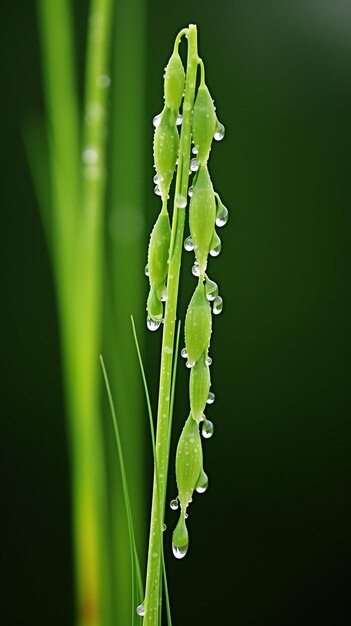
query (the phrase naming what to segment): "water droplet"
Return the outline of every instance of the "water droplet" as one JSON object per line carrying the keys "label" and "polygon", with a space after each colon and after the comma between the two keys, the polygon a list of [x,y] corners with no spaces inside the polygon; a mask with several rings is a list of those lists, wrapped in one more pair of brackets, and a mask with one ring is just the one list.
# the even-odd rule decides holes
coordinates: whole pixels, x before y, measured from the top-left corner
{"label": "water droplet", "polygon": [[190,369],[195,366],[195,361],[191,361],[187,360],[186,362],[186,366],[189,370]]}
{"label": "water droplet", "polygon": [[208,355],[205,361],[205,364],[208,366],[212,365],[212,358],[209,356]]}
{"label": "water droplet", "polygon": [[160,326],[161,325],[161,321],[157,321],[152,319],[153,318],[148,317],[147,320],[147,328],[152,331],[156,331]]}
{"label": "water droplet", "polygon": [[189,197],[192,197],[193,193],[193,186],[190,186],[188,190],[188,193]]}
{"label": "water droplet", "polygon": [[161,299],[162,302],[165,302],[167,299],[167,287],[165,286],[162,292]]}
{"label": "water droplet", "polygon": [[98,160],[98,153],[96,149],[92,147],[88,147],[83,151],[82,158],[83,162],[88,165],[96,164]]}
{"label": "water droplet", "polygon": [[215,395],[214,393],[210,391],[208,395],[207,402],[207,404],[213,404],[215,400]]}
{"label": "water droplet", "polygon": [[217,297],[218,293],[218,287],[217,283],[211,280],[207,277],[206,280],[205,286],[206,296],[208,301],[212,301]]}
{"label": "water droplet", "polygon": [[137,606],[136,611],[137,615],[139,616],[143,616],[145,615],[145,611],[144,602],[141,603],[141,604]]}
{"label": "water droplet", "polygon": [[170,508],[173,510],[177,510],[179,507],[179,503],[178,498],[174,498],[176,499],[171,500],[170,504]]}
{"label": "water droplet", "polygon": [[145,271],[144,269],[145,276],[149,276],[149,266],[147,263],[145,266]]}
{"label": "water droplet", "polygon": [[188,517],[188,513],[185,513],[184,518],[185,519],[189,518]]}
{"label": "water droplet", "polygon": [[179,126],[181,125],[183,120],[183,116],[180,114],[178,114],[176,121],[176,125]]}
{"label": "water droplet", "polygon": [[187,198],[184,196],[180,194],[177,194],[176,199],[176,206],[179,208],[185,208],[187,205]]}
{"label": "water droplet", "polygon": [[196,172],[199,168],[199,166],[196,160],[196,158],[192,158],[190,164],[190,171],[192,172]]}
{"label": "water droplet", "polygon": [[217,227],[222,227],[227,223],[229,214],[228,210],[223,204],[221,205],[220,206],[220,211],[216,218],[216,223]]}
{"label": "water droplet", "polygon": [[214,315],[218,315],[222,312],[223,306],[223,301],[221,297],[219,296],[217,296],[213,302],[213,313]]}
{"label": "water droplet", "polygon": [[157,184],[154,188],[154,193],[159,196],[161,196],[161,191],[159,186]]}
{"label": "water droplet", "polygon": [[217,257],[220,254],[222,245],[219,237],[217,233],[215,232],[213,237],[211,243],[210,255],[213,257]]}
{"label": "water droplet", "polygon": [[97,77],[96,82],[97,86],[104,89],[110,86],[111,82],[111,80],[109,76],[107,75],[101,75]]}
{"label": "water droplet", "polygon": [[153,178],[153,181],[155,185],[157,185],[159,181],[158,176],[156,173]]}
{"label": "water droplet", "polygon": [[186,359],[188,358],[188,354],[186,348],[184,347],[181,351],[181,357]]}
{"label": "water droplet", "polygon": [[188,236],[184,241],[184,249],[189,252],[194,250],[194,244],[191,237],[192,236]]}
{"label": "water droplet", "polygon": [[179,547],[172,543],[172,548],[173,554],[177,559],[181,559],[186,555],[188,548],[188,544],[184,545],[186,546]]}
{"label": "water droplet", "polygon": [[167,529],[167,526],[164,522],[162,525],[162,530],[164,533]]}
{"label": "water droplet", "polygon": [[224,138],[225,134],[225,129],[224,125],[219,122],[218,123],[214,134],[214,138],[216,141],[220,141]]}
{"label": "water droplet", "polygon": [[198,148],[194,145],[192,149],[192,153],[195,155],[199,154],[198,153]]}
{"label": "water droplet", "polygon": [[192,267],[192,273],[195,277],[199,277],[200,275],[200,271],[199,266],[197,262],[196,261]]}
{"label": "water droplet", "polygon": [[207,490],[208,486],[208,477],[207,475],[202,468],[199,478],[196,485],[196,490],[199,494],[203,493]]}
{"label": "water droplet", "polygon": [[204,421],[202,427],[202,436],[206,439],[208,439],[212,437],[214,430],[214,426],[212,422],[210,420],[204,419]]}
{"label": "water droplet", "polygon": [[154,115],[153,121],[153,125],[156,129],[159,125],[161,120],[161,113],[159,114],[155,116]]}

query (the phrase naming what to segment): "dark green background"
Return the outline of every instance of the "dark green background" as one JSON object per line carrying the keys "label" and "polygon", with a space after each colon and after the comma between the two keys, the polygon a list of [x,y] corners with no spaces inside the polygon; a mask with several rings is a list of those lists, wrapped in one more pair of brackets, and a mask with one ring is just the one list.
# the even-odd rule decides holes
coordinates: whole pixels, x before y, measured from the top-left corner
{"label": "dark green background", "polygon": [[[214,182],[231,211],[229,225],[223,231],[223,253],[211,265],[213,278],[218,279],[225,304],[223,315],[215,320],[213,340],[213,387],[218,397],[209,414],[216,424],[215,437],[205,445],[205,460],[211,483],[207,495],[195,499],[189,520],[192,550],[182,563],[169,559],[169,575],[175,624],[234,624],[240,626],[303,624],[337,626],[349,623],[350,518],[348,514],[350,329],[349,271],[350,267],[351,3],[345,0],[155,2],[147,2],[146,124],[145,175],[146,241],[159,201],[152,195],[152,116],[161,109],[162,73],[176,32],[190,21],[198,23],[200,51],[206,61],[208,83],[216,101],[219,116],[227,128],[226,140],[212,149],[210,166]],[[1,612],[6,625],[73,626],[73,607],[69,525],[69,488],[55,304],[52,277],[21,137],[20,124],[27,116],[42,111],[40,63],[34,3],[17,1],[2,8],[1,30],[3,69],[2,202],[5,225],[1,232],[2,322],[2,498],[3,602]],[[174,428],[178,432],[187,413],[187,373],[181,363]],[[87,3],[77,1],[77,49],[82,60]],[[153,359],[159,339],[147,335],[148,372],[153,373],[153,395],[157,385],[157,360]],[[189,255],[185,262],[180,309],[182,316],[192,288]],[[167,524],[173,528],[176,514],[169,511]],[[170,498],[176,494],[171,471]]]}

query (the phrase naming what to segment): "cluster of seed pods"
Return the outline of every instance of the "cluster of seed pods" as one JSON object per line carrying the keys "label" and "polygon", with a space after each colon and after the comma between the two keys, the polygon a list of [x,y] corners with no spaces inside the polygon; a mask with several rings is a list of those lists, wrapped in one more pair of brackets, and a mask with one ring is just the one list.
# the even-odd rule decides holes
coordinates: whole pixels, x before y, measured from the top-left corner
{"label": "cluster of seed pods", "polygon": [[185,74],[183,66],[178,50],[178,41],[176,41],[173,53],[166,67],[164,77],[164,107],[161,113],[154,118],[155,131],[154,136],[154,162],[156,173],[154,178],[155,188],[155,193],[162,198],[162,207],[151,234],[148,251],[148,261],[145,271],[149,277],[150,289],[147,304],[147,325],[150,330],[155,330],[160,326],[163,316],[163,302],[166,298],[166,287],[171,230],[167,205],[171,183],[175,172],[179,146],[179,134],[177,128],[180,119],[179,110],[183,96],[185,80]]}
{"label": "cluster of seed pods", "polygon": [[217,256],[221,249],[221,242],[216,230],[227,222],[228,212],[213,188],[207,165],[213,138],[220,139],[224,136],[224,127],[218,122],[213,101],[205,83],[203,65],[201,61],[201,80],[194,105],[192,121],[193,151],[197,158],[191,160],[191,170],[195,172],[193,184],[189,191],[191,197],[189,211],[190,236],[184,242],[185,249],[189,251],[194,250],[195,260],[192,272],[199,280],[188,307],[185,322],[185,347],[182,351],[182,356],[187,359],[186,363],[190,371],[189,389],[190,401],[190,413],[179,439],[176,455],[176,476],[178,491],[178,497],[170,503],[173,509],[180,507],[180,517],[172,537],[173,553],[178,558],[182,558],[188,550],[189,537],[186,525],[187,509],[192,500],[194,490],[202,494],[208,487],[208,478],[203,468],[203,459],[202,444],[199,428],[201,422],[203,438],[209,438],[213,433],[213,423],[204,416],[206,405],[213,403],[215,396],[210,390],[211,383],[209,350],[212,328],[212,314],[219,314],[222,309],[222,300],[218,294],[218,285],[206,275],[208,256]]}

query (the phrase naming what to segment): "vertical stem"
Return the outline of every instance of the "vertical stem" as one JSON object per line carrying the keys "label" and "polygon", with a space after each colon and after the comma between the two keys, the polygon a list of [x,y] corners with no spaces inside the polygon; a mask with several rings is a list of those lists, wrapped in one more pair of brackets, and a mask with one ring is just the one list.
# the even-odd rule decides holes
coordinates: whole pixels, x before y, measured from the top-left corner
{"label": "vertical stem", "polygon": [[145,608],[144,626],[158,626],[159,622],[160,603],[162,592],[161,566],[162,546],[162,526],[164,515],[169,455],[169,426],[170,396],[177,305],[185,216],[184,199],[187,199],[191,142],[191,120],[195,90],[198,59],[197,50],[197,30],[195,25],[190,25],[188,31],[188,49],[185,92],[183,107],[183,120],[180,140],[179,157],[179,164],[177,172],[173,218],[167,287],[167,295],[162,345],[156,439],[156,463],[154,479],[146,583]]}

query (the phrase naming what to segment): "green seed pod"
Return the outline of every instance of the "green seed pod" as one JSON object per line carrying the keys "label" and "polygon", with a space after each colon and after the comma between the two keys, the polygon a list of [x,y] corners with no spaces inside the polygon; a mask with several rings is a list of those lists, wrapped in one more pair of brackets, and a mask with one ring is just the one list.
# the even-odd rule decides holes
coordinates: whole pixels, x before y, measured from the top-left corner
{"label": "green seed pod", "polygon": [[150,286],[157,288],[157,296],[161,297],[162,291],[168,272],[168,259],[171,235],[171,230],[169,218],[167,210],[163,208],[158,217],[151,234],[148,251],[148,265]]}
{"label": "green seed pod", "polygon": [[191,499],[200,475],[203,460],[201,439],[198,425],[190,414],[185,424],[178,443],[176,455],[176,478],[178,489],[178,495],[182,511],[185,511]]}
{"label": "green seed pod", "polygon": [[182,100],[185,82],[185,74],[182,62],[178,51],[174,51],[170,58],[165,70],[164,81],[165,105],[177,113],[178,111]]}
{"label": "green seed pod", "polygon": [[185,342],[189,363],[197,363],[202,355],[208,348],[210,342],[212,323],[211,308],[205,294],[205,287],[201,280],[195,290],[188,307],[185,322]]}
{"label": "green seed pod", "polygon": [[163,307],[161,299],[158,295],[156,287],[151,287],[148,298],[147,303],[147,310],[152,320],[157,321],[161,321],[163,316]]}
{"label": "green seed pod", "polygon": [[176,118],[177,114],[166,106],[161,113],[160,123],[155,130],[154,137],[154,161],[158,179],[158,183],[163,201],[167,199],[175,169],[179,146],[179,136],[176,125]]}
{"label": "green seed pod", "polygon": [[207,167],[207,165],[202,165],[198,171],[196,181],[194,186],[189,209],[189,221],[191,237],[194,245],[195,254],[201,274],[206,270],[208,256],[214,229],[216,216],[216,203],[212,184]]}
{"label": "green seed pod", "polygon": [[211,383],[210,378],[210,372],[209,367],[206,363],[206,356],[204,351],[201,357],[192,369],[191,367],[189,384],[190,402],[191,412],[194,419],[199,423],[200,423],[207,401]]}
{"label": "green seed pod", "polygon": [[193,136],[195,145],[198,151],[196,159],[200,165],[206,163],[208,159],[210,150],[216,127],[217,121],[214,104],[208,89],[204,83],[201,83],[198,90],[194,106],[192,124]]}

